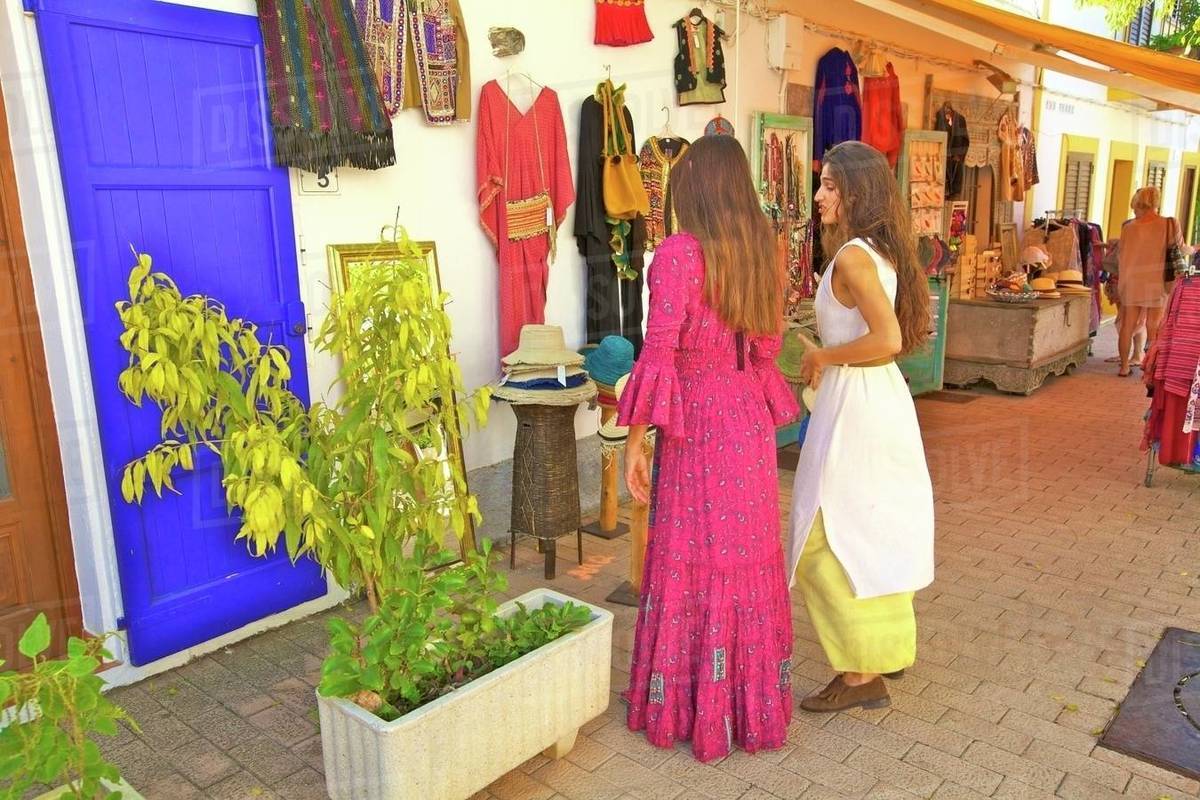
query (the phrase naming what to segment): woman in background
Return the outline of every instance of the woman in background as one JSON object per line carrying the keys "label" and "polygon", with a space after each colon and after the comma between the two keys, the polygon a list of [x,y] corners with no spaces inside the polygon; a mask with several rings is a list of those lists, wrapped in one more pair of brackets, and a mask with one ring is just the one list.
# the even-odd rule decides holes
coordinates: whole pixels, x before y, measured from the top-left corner
{"label": "woman in background", "polygon": [[1119,290],[1121,314],[1119,336],[1120,376],[1130,376],[1133,339],[1142,318],[1145,322],[1147,350],[1154,345],[1171,285],[1165,279],[1164,271],[1167,248],[1171,245],[1184,246],[1180,229],[1174,218],[1163,217],[1158,212],[1161,202],[1161,191],[1156,187],[1144,187],[1135,192],[1131,202],[1135,218],[1122,227],[1119,244]]}

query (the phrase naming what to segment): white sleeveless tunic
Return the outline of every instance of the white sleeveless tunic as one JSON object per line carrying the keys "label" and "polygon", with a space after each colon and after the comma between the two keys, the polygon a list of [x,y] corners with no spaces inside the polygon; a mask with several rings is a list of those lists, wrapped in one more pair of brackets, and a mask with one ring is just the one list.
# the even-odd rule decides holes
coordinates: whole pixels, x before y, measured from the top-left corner
{"label": "white sleeveless tunic", "polygon": [[[934,513],[932,488],[913,400],[899,367],[895,363],[877,367],[830,366],[824,370],[797,467],[794,485],[788,572],[791,582],[819,508],[822,513],[829,546],[845,571],[858,599],[919,590],[932,582],[934,574]],[[840,346],[866,335],[870,329],[859,310],[844,307],[833,292],[832,278],[836,255],[818,288],[814,304],[823,347]],[[855,239],[844,246],[858,246],[871,256],[888,297],[895,304],[898,276],[891,264],[862,239]]]}

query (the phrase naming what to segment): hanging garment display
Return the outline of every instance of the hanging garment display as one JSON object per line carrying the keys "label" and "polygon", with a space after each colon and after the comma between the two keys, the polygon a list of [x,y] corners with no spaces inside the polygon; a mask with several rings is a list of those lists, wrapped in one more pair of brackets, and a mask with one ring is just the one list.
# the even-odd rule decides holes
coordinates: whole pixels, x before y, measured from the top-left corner
{"label": "hanging garment display", "polygon": [[642,179],[650,203],[650,212],[646,218],[646,240],[648,249],[655,249],[665,237],[675,232],[672,216],[665,215],[665,203],[671,169],[687,151],[689,144],[687,140],[677,137],[663,137],[651,136],[641,148],[639,160]]}
{"label": "hanging garment display", "polygon": [[349,0],[257,0],[258,16],[262,34],[276,164],[322,174],[342,165],[376,170],[394,164],[396,159],[390,120],[379,92]]}
{"label": "hanging garment display", "polygon": [[497,252],[499,267],[500,311],[500,351],[505,354],[516,348],[522,325],[543,323],[548,275],[547,257],[554,258],[557,229],[575,198],[562,115],[556,91],[543,86],[525,113],[516,108],[509,94],[493,79],[481,89],[476,153],[478,198],[482,225]]}
{"label": "hanging garment display", "polygon": [[883,74],[879,76],[864,77],[862,91],[863,141],[877,149],[887,157],[889,165],[894,169],[898,161],[903,141],[903,135],[906,125],[900,98],[899,81],[892,64],[888,62],[883,69]]}
{"label": "hanging garment display", "polygon": [[946,102],[936,114],[934,129],[948,134],[945,191],[947,198],[957,198],[962,193],[965,162],[970,146],[967,119]]}
{"label": "hanging garment display", "polygon": [[363,0],[355,0],[356,13],[369,59],[377,77],[388,114],[394,116],[404,109],[421,108],[429,125],[446,125],[470,119],[472,105],[467,32],[458,0]]}
{"label": "hanging garment display", "polygon": [[674,77],[680,105],[725,103],[726,71],[722,43],[725,34],[717,25],[706,18],[697,8],[692,13],[673,24],[677,35],[678,51],[674,66]]}
{"label": "hanging garment display", "polygon": [[821,172],[823,155],[830,149],[841,142],[860,139],[862,131],[862,112],[857,68],[850,54],[839,48],[832,48],[818,62],[814,87],[814,102],[813,125],[814,132],[812,169],[815,174]]}
{"label": "hanging garment display", "polygon": [[1019,137],[1016,123],[1011,114],[1005,114],[1000,120],[997,131],[1000,142],[1000,184],[1001,200],[1019,202],[1024,201],[1025,189],[1024,158],[1019,147]]}
{"label": "hanging garment display", "polygon": [[1023,187],[1026,192],[1040,182],[1037,163],[1036,146],[1035,137],[1029,128],[1022,126],[1018,129],[1018,146],[1020,153],[1020,158],[1023,165]]}
{"label": "hanging garment display", "polygon": [[[640,217],[626,222],[627,229],[606,216],[603,192],[603,150],[605,138],[605,114],[598,96],[601,92],[598,86],[596,94],[585,99],[581,107],[578,159],[577,203],[574,228],[577,246],[586,264],[586,328],[588,343],[599,343],[608,335],[624,336],[640,351],[642,341],[644,244],[646,225],[645,219]],[[623,108],[622,113],[632,136],[633,121],[628,108]]]}
{"label": "hanging garment display", "polygon": [[601,45],[619,47],[634,45],[651,41],[654,37],[646,18],[644,0],[595,0],[595,45]]}

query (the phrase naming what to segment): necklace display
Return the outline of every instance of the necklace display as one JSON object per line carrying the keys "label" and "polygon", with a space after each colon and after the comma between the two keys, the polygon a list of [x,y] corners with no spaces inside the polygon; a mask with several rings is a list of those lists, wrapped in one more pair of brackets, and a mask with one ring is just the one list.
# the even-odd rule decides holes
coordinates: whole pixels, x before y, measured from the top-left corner
{"label": "necklace display", "polygon": [[789,319],[795,315],[803,301],[815,296],[815,284],[812,267],[813,224],[804,207],[804,160],[793,133],[781,139],[778,133],[773,132],[764,144],[762,169],[765,180],[764,210],[771,222],[781,263],[785,264],[788,276],[787,313]]}

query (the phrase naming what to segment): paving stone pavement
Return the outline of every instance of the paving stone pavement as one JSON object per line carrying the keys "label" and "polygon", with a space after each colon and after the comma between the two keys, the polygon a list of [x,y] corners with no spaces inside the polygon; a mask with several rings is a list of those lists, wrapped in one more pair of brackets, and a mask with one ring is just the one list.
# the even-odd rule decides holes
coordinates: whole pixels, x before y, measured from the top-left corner
{"label": "paving stone pavement", "polygon": [[[786,748],[752,757],[739,752],[713,765],[698,764],[685,747],[660,751],[625,729],[619,692],[627,681],[635,611],[616,605],[611,706],[584,729],[574,750],[558,763],[539,756],[492,784],[471,800],[823,800],[827,798],[1012,799],[1190,798],[1200,796],[1200,783],[1096,747],[1096,739],[1166,626],[1200,627],[1200,477],[1160,469],[1151,488],[1142,486],[1146,458],[1138,450],[1145,399],[1141,386],[1098,358],[1070,377],[1053,380],[1029,399],[982,392],[968,405],[922,399],[918,404],[937,500],[937,579],[918,595],[919,659],[904,679],[891,684],[894,703],[888,710],[817,716],[797,711]],[[103,747],[147,798],[278,798],[296,800],[325,797],[314,695],[326,641],[325,614],[274,630],[112,695],[142,724],[141,737],[126,729]],[[585,563],[576,565],[573,540],[563,540],[555,589],[598,604],[628,576],[629,541],[585,538]],[[799,698],[832,677],[796,594],[794,692]],[[515,595],[542,584],[540,556],[525,542],[509,590]],[[1109,329],[1097,349],[1111,349]],[[786,493],[792,475],[780,477]]]}

